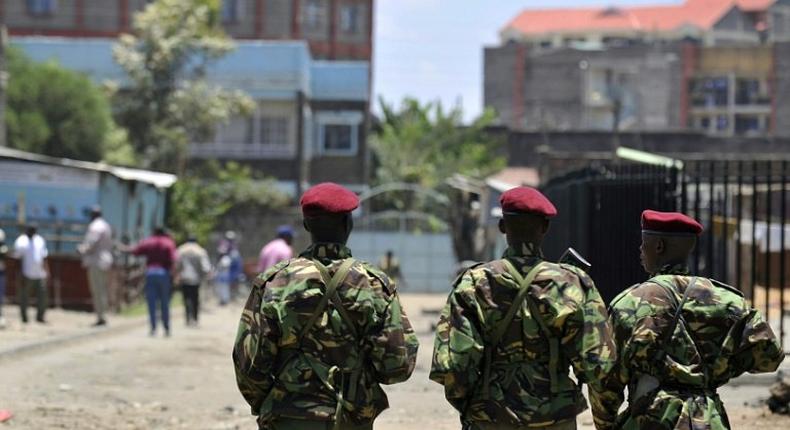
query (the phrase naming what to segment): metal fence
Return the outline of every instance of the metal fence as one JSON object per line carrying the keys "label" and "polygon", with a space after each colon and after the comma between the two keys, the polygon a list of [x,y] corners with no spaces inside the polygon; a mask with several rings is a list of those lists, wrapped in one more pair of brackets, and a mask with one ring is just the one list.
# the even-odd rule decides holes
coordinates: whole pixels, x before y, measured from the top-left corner
{"label": "metal fence", "polygon": [[553,179],[543,189],[556,205],[560,213],[544,242],[547,258],[557,259],[567,246],[573,246],[593,263],[591,274],[607,302],[628,286],[645,280],[647,276],[640,265],[638,248],[641,240],[640,214],[645,209],[682,211],[702,222],[705,228],[690,262],[692,271],[703,276],[711,277],[739,288],[762,312],[781,337],[785,349],[790,348],[790,341],[787,337],[785,315],[790,313],[790,295],[787,291],[790,262],[790,226],[788,222],[788,180],[790,165],[787,160],[729,161],[685,161],[682,168],[626,164],[613,164],[584,169]]}

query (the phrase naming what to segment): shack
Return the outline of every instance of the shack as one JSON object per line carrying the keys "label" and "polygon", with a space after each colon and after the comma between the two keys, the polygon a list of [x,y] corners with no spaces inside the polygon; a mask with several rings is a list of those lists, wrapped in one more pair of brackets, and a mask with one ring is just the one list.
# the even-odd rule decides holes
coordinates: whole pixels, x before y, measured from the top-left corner
{"label": "shack", "polygon": [[[81,242],[88,224],[91,207],[98,204],[102,207],[105,218],[113,228],[113,236],[118,241],[134,243],[150,233],[153,227],[164,223],[167,206],[167,190],[176,182],[176,177],[170,174],[46,156],[0,147],[0,226],[5,232],[10,247],[25,225],[35,225],[48,244],[50,275],[48,283],[51,306],[91,310],[91,299],[85,271],[82,267],[76,247]],[[128,264],[128,257],[117,255],[115,272],[110,287],[111,306],[117,307],[124,297],[123,285],[127,277],[123,268]],[[18,262],[8,258],[8,286],[6,294],[10,300],[14,300],[18,278]]]}

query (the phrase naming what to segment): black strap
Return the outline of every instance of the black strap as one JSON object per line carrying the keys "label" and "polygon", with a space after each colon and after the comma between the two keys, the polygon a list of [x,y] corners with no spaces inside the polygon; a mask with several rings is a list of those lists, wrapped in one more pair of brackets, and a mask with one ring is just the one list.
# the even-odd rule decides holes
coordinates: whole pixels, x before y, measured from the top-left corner
{"label": "black strap", "polygon": [[667,291],[671,300],[676,303],[676,307],[673,319],[669,327],[662,333],[662,337],[659,343],[660,350],[659,348],[656,358],[662,362],[666,354],[666,347],[669,343],[678,323],[682,318],[682,310],[689,297],[691,291],[696,285],[697,277],[693,277],[690,281],[685,291],[681,301],[677,303],[676,296],[674,291],[668,287],[658,282],[653,282]]}
{"label": "black strap", "polygon": [[[503,336],[510,327],[512,321],[516,314],[521,308],[522,303],[526,300],[530,312],[549,339],[553,339],[548,334],[547,328],[538,311],[537,306],[528,294],[530,286],[542,267],[543,262],[540,262],[527,273],[526,277],[522,276],[512,263],[508,259],[503,259],[502,261],[507,271],[516,281],[519,285],[518,292],[505,316],[493,330],[489,343],[485,349],[485,357],[483,381],[483,392],[484,398],[489,398],[491,365],[493,360],[493,353],[499,344]],[[556,383],[554,376],[554,372],[550,370],[552,373],[551,379],[553,393]],[[550,343],[552,362],[554,362],[556,353]]]}

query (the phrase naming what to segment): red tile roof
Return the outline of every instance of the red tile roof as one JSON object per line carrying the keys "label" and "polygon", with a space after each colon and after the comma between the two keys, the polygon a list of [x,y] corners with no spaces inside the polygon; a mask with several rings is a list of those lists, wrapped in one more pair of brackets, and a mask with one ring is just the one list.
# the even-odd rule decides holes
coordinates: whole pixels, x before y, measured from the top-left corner
{"label": "red tile roof", "polygon": [[511,29],[527,35],[536,35],[548,33],[581,32],[594,30],[611,31],[669,31],[678,29],[688,25],[708,30],[736,5],[745,11],[755,11],[766,10],[775,0],[687,0],[684,4],[676,5],[621,8],[617,7],[601,8],[551,9],[531,9],[523,11],[506,25],[504,29]]}

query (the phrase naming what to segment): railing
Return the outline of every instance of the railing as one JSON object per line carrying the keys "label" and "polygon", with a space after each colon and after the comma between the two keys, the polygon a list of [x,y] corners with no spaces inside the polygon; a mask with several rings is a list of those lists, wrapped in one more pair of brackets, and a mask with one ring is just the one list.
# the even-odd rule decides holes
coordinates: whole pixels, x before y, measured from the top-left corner
{"label": "railing", "polygon": [[189,149],[190,155],[195,158],[215,158],[250,159],[291,159],[296,157],[296,147],[293,145],[267,145],[244,143],[192,143]]}

